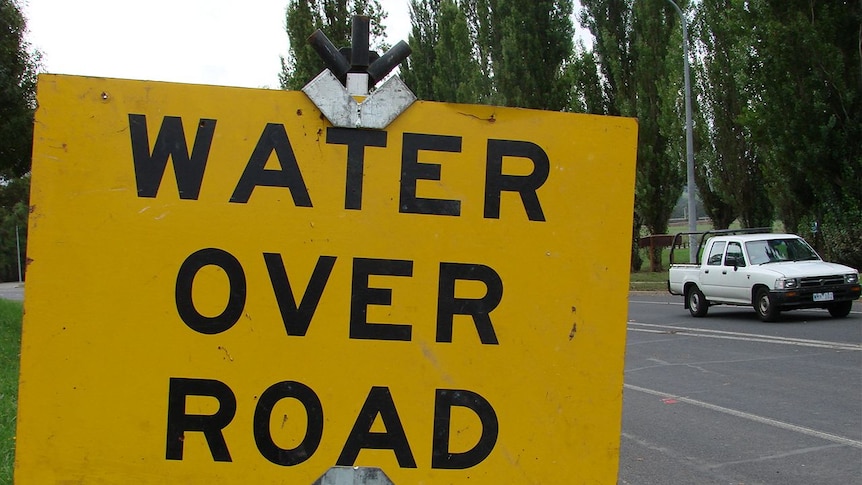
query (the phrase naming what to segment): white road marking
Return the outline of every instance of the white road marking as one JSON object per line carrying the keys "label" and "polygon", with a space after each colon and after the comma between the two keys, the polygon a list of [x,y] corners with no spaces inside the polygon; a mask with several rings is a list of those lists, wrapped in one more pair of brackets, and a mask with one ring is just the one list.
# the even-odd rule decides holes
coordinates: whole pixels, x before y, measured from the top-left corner
{"label": "white road marking", "polygon": [[684,306],[684,302],[670,301],[657,301],[635,300],[631,300],[630,298],[629,303],[640,304],[648,304],[663,305]]}
{"label": "white road marking", "polygon": [[[630,299],[627,301],[631,304],[646,304],[668,306],[684,306],[684,301],[661,301],[639,300],[634,300]],[[800,310],[794,310],[794,313],[801,313],[805,312],[817,314],[821,314],[827,310],[809,309],[802,309]],[[751,306],[741,305],[737,306],[735,305],[731,305],[726,308],[745,308]],[[858,314],[862,315],[862,311],[851,310],[850,314]],[[675,297],[682,298],[681,296],[674,295]]]}
{"label": "white road marking", "polygon": [[633,321],[628,321],[629,331],[649,333],[677,335],[734,340],[788,345],[819,348],[825,348],[839,350],[862,351],[862,344],[858,344],[826,341],[754,334],[678,326],[642,323]]}
{"label": "white road marking", "polygon": [[624,388],[657,396],[663,399],[673,399],[677,401],[752,421],[782,429],[799,433],[829,441],[840,444],[862,449],[862,441],[852,439],[773,419],[724,407],[672,394],[628,384],[624,384]]}

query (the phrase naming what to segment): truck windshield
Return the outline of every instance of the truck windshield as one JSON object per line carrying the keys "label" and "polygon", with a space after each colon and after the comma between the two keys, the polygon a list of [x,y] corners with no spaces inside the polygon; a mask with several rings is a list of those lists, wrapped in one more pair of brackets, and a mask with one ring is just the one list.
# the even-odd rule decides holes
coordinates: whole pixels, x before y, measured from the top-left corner
{"label": "truck windshield", "polygon": [[762,264],[775,262],[790,261],[820,260],[816,253],[805,241],[800,238],[790,238],[786,239],[774,239],[749,241],[745,243],[746,249],[752,264]]}

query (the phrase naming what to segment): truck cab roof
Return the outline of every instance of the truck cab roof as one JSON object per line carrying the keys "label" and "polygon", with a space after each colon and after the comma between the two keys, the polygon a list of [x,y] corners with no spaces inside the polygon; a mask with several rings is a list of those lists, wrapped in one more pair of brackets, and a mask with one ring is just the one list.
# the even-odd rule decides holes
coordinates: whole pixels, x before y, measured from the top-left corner
{"label": "truck cab roof", "polygon": [[717,235],[708,239],[727,240],[732,240],[744,242],[748,241],[759,240],[794,239],[798,239],[801,237],[795,234],[781,233],[758,233],[754,234],[719,235]]}

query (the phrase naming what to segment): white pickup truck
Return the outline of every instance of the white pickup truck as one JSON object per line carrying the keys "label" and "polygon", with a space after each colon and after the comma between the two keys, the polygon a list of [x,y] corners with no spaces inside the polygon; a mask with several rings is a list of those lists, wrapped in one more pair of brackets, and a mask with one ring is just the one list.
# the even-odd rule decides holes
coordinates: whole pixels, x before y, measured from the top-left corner
{"label": "white pickup truck", "polygon": [[[762,321],[776,321],[781,311],[805,308],[826,308],[833,317],[839,318],[849,315],[854,300],[861,297],[858,270],[839,264],[824,262],[804,239],[792,234],[773,234],[755,230],[725,230],[696,233],[681,233],[676,236],[671,247],[671,263],[669,271],[668,290],[671,294],[684,296],[685,306],[695,318],[705,316],[710,306],[720,304],[752,306]],[[673,263],[674,249],[681,247],[682,237],[689,236],[700,236],[698,263]]]}

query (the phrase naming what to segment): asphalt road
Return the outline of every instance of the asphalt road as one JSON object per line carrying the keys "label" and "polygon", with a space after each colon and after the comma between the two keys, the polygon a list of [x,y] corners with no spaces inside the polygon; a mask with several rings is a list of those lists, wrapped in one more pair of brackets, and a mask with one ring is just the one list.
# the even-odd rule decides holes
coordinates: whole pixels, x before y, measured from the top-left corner
{"label": "asphalt road", "polygon": [[0,283],[0,298],[12,300],[23,301],[24,297],[24,282],[10,282],[8,283]]}
{"label": "asphalt road", "polygon": [[713,307],[706,318],[693,319],[683,307],[681,298],[661,293],[632,293],[629,300],[629,314],[619,478],[619,484],[782,484],[862,484],[862,306],[857,302],[848,318],[834,320],[823,310],[785,312],[780,323],[760,323],[751,307]]}

